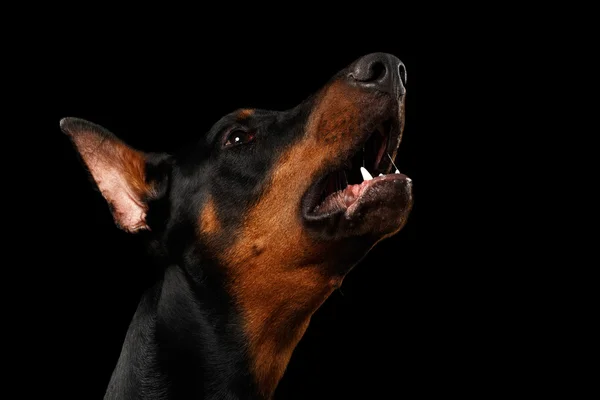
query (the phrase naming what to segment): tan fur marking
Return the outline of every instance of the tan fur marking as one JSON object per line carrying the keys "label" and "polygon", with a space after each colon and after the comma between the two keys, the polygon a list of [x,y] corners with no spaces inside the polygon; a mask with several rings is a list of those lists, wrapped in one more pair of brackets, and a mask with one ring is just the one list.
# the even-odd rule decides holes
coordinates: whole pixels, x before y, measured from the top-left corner
{"label": "tan fur marking", "polygon": [[202,234],[211,235],[216,234],[219,230],[221,226],[215,208],[213,200],[209,199],[203,209],[200,216],[199,224],[200,230]]}
{"label": "tan fur marking", "polygon": [[271,397],[288,364],[293,351],[306,329],[312,315],[341,282],[342,277],[327,276],[327,254],[332,253],[331,244],[326,249],[306,236],[299,214],[299,198],[315,180],[323,165],[334,157],[346,144],[343,139],[354,132],[356,121],[352,118],[358,114],[357,104],[353,99],[354,89],[344,84],[332,84],[321,96],[318,105],[310,116],[304,137],[281,156],[275,164],[268,189],[256,205],[245,217],[241,232],[237,240],[222,256],[231,276],[230,290],[242,309],[245,320],[245,329],[256,382],[264,396]]}
{"label": "tan fur marking", "polygon": [[242,109],[238,114],[238,119],[246,119],[253,115],[254,111],[255,110],[249,109]]}

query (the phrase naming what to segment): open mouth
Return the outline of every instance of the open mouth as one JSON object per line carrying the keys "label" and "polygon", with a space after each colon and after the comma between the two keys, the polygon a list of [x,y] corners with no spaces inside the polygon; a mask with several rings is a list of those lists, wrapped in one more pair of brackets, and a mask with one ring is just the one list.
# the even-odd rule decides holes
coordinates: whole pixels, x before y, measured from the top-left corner
{"label": "open mouth", "polygon": [[335,167],[319,179],[309,190],[304,199],[303,209],[305,218],[309,220],[320,220],[343,213],[347,219],[351,219],[363,205],[369,204],[375,206],[389,202],[394,201],[393,196],[398,190],[399,185],[410,184],[410,179],[399,171],[396,166],[394,160],[401,138],[401,128],[397,119],[390,118],[379,124],[375,130],[367,134],[358,148],[353,149],[350,157],[340,166]]}

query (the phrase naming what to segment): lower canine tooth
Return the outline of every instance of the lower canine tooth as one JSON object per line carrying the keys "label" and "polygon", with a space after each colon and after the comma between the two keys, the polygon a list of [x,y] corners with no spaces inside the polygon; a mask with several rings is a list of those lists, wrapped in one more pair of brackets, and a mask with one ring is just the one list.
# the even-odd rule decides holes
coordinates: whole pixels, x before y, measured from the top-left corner
{"label": "lower canine tooth", "polygon": [[368,180],[372,180],[373,178],[369,172],[364,167],[360,167],[360,169],[362,176],[365,181]]}
{"label": "lower canine tooth", "polygon": [[381,173],[380,172],[379,177],[383,176],[385,175]]}
{"label": "lower canine tooth", "polygon": [[400,174],[400,172],[397,168],[395,172],[396,174]]}

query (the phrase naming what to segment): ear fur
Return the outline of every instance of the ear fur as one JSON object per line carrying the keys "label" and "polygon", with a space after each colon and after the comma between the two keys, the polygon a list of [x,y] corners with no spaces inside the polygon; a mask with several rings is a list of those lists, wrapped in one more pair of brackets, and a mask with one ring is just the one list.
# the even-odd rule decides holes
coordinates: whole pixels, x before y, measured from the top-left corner
{"label": "ear fur", "polygon": [[148,202],[157,196],[157,182],[150,181],[147,177],[148,155],[125,144],[114,135],[103,127],[81,119],[73,118],[65,118],[60,121],[60,128],[69,136],[101,193],[108,203],[116,223],[123,231],[134,232],[149,228],[146,221]]}

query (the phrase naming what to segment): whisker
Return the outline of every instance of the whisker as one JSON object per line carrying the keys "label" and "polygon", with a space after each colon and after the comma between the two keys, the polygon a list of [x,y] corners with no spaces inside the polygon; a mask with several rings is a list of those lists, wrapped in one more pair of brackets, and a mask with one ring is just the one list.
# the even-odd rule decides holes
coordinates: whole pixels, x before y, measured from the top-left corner
{"label": "whisker", "polygon": [[396,172],[399,172],[399,170],[397,166],[395,165],[394,161],[390,155],[389,154],[388,152],[387,154],[392,164],[396,169]]}

